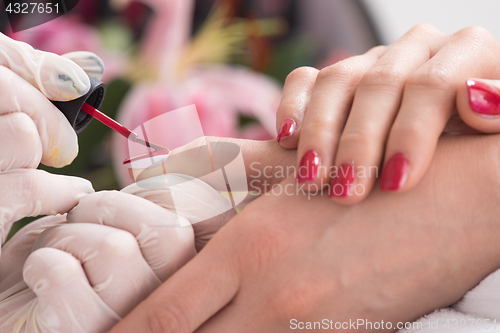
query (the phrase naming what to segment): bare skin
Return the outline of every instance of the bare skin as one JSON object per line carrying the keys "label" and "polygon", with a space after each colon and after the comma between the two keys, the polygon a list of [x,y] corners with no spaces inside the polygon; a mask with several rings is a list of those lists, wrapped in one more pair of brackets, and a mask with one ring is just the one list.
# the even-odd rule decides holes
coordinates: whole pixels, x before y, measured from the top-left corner
{"label": "bare skin", "polygon": [[[435,309],[454,303],[483,278],[500,266],[498,207],[500,178],[500,136],[453,136],[442,138],[429,170],[423,179],[413,190],[403,193],[387,193],[376,189],[358,206],[345,206],[334,204],[325,195],[308,199],[306,195],[268,194],[253,202],[227,224],[208,244],[202,252],[175,274],[114,328],[111,332],[255,332],[290,332],[290,320],[317,321],[325,318],[337,321],[362,319],[388,322],[409,321]],[[295,187],[295,179],[289,178],[279,184],[290,192]],[[293,158],[288,155],[282,160],[293,164]]]}

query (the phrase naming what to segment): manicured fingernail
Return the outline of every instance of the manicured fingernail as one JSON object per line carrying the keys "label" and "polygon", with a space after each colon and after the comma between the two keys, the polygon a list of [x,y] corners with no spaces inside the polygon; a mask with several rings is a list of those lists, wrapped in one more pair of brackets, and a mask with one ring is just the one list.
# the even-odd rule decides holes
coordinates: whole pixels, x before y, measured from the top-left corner
{"label": "manicured fingernail", "polygon": [[485,115],[500,115],[500,93],[498,89],[490,85],[483,82],[471,80],[467,80],[467,83],[469,95],[469,102],[472,109],[474,112]]}
{"label": "manicured fingernail", "polygon": [[317,175],[320,163],[320,158],[317,152],[313,150],[308,150],[304,155],[301,160],[297,176],[297,181],[299,182],[310,181],[315,179]]}
{"label": "manicured fingernail", "polygon": [[406,182],[408,176],[409,168],[409,163],[407,159],[403,153],[395,153],[389,160],[385,166],[381,178],[381,189],[385,191],[396,191],[403,187]]}
{"label": "manicured fingernail", "polygon": [[354,167],[349,164],[343,164],[339,167],[336,175],[332,181],[329,192],[329,197],[346,197],[352,195],[355,183],[355,179]]}
{"label": "manicured fingernail", "polygon": [[290,119],[286,119],[282,123],[278,133],[277,140],[279,142],[284,138],[291,136],[294,132],[296,128],[296,123],[294,120]]}

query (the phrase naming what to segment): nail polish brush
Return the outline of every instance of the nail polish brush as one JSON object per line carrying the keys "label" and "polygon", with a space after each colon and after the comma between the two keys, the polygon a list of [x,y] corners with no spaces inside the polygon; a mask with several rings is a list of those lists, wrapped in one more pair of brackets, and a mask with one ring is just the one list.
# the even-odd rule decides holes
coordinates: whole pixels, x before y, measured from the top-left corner
{"label": "nail polish brush", "polygon": [[79,133],[85,129],[93,118],[99,121],[123,136],[132,141],[145,146],[154,150],[146,154],[130,159],[125,160],[123,164],[128,164],[136,160],[143,159],[147,157],[162,156],[168,155],[171,151],[167,148],[153,143],[141,138],[134,132],[98,110],[103,101],[106,89],[105,84],[89,76],[91,87],[86,94],[77,99],[65,102],[51,101],[66,117],[75,131]]}

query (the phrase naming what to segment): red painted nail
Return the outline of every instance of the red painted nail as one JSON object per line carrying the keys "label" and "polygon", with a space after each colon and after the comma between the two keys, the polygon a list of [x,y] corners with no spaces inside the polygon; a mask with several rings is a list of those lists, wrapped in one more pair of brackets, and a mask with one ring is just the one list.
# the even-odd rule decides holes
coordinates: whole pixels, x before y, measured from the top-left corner
{"label": "red painted nail", "polygon": [[342,164],[338,169],[337,175],[335,177],[332,181],[329,192],[329,197],[346,197],[352,195],[355,183],[355,179],[354,167],[349,164]]}
{"label": "red painted nail", "polygon": [[299,182],[310,181],[315,179],[317,175],[320,163],[320,158],[317,152],[313,150],[308,150],[304,155],[301,160],[297,176],[297,181]]}
{"label": "red painted nail", "polygon": [[467,83],[469,95],[469,102],[472,109],[474,112],[485,115],[500,115],[500,93],[499,89],[492,86],[488,84],[478,81],[471,80],[467,80]]}
{"label": "red painted nail", "polygon": [[283,122],[278,133],[277,140],[279,142],[284,138],[291,136],[294,132],[296,128],[296,122],[291,119],[287,119],[283,121]]}
{"label": "red painted nail", "polygon": [[407,159],[404,154],[400,153],[395,153],[389,160],[385,166],[381,178],[381,189],[385,191],[396,191],[403,187],[406,182],[408,176],[409,168],[409,163]]}

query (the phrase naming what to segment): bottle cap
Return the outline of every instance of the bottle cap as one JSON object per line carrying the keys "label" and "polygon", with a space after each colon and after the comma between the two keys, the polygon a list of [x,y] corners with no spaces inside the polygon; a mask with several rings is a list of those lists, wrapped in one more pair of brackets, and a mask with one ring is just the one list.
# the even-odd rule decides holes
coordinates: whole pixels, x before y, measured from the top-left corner
{"label": "bottle cap", "polygon": [[103,101],[106,90],[106,85],[100,81],[89,76],[91,86],[88,92],[84,95],[74,100],[61,102],[59,101],[51,101],[66,117],[77,134],[84,130],[93,118],[81,109],[85,102],[97,109],[99,109]]}

